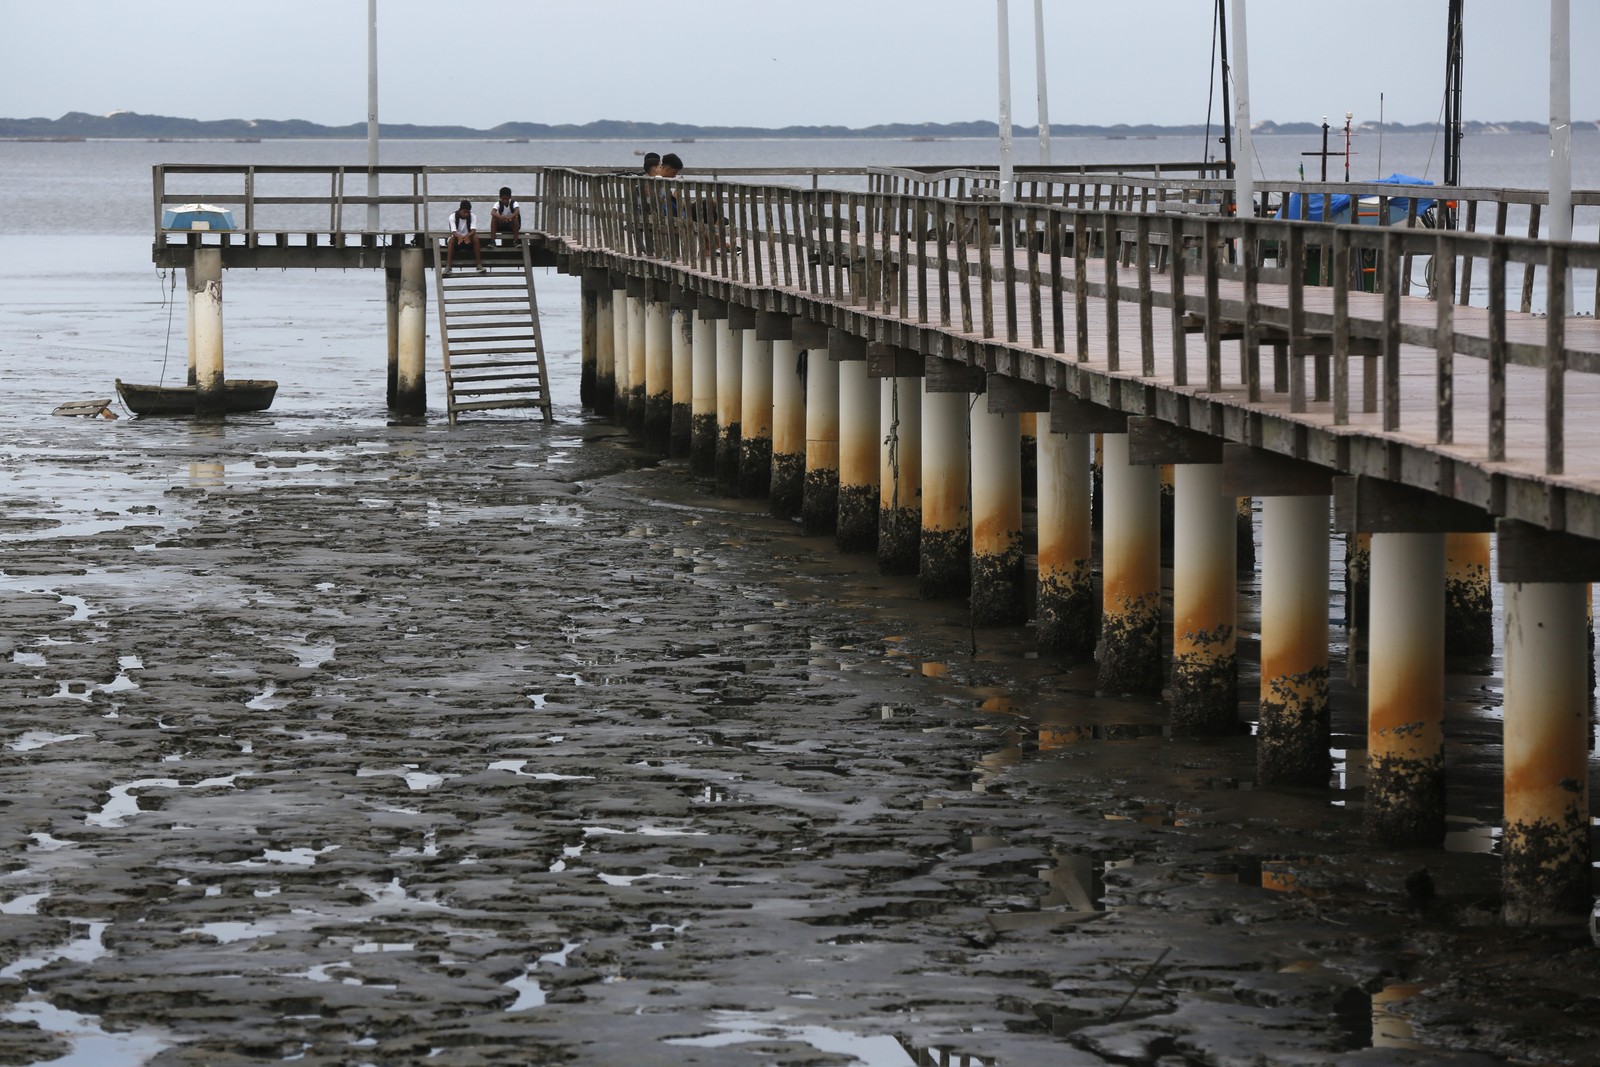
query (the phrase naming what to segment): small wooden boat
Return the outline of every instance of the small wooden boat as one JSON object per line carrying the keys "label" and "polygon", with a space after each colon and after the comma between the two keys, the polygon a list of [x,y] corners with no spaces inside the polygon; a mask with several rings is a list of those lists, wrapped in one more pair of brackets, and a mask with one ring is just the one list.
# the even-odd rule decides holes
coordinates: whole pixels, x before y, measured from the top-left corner
{"label": "small wooden boat", "polygon": [[[117,378],[115,385],[118,395],[129,410],[136,415],[176,416],[195,414],[197,387],[186,385],[147,385],[126,383]],[[234,379],[224,381],[225,410],[228,414],[268,410],[272,403],[278,384],[275,380]]]}

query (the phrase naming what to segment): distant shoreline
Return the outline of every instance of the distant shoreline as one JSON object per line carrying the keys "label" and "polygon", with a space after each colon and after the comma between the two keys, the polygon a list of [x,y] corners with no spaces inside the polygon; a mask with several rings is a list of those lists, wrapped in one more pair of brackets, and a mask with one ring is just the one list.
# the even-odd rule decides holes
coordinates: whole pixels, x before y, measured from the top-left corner
{"label": "distant shoreline", "polygon": [[[709,126],[603,120],[580,125],[510,122],[484,130],[460,126],[380,125],[380,137],[387,140],[556,141],[633,141],[878,139],[932,141],[996,138],[999,126],[991,121],[948,123],[892,123],[856,128],[837,126],[791,126],[778,128]],[[100,116],[74,111],[59,118],[0,118],[0,140],[60,142],[107,140],[255,142],[261,140],[366,140],[365,122],[332,127],[298,120],[201,120],[120,112]],[[1222,130],[1219,123],[1179,125],[1051,125],[1051,136],[1137,139],[1165,136],[1194,136]],[[1474,122],[1464,123],[1464,133],[1547,133],[1548,124],[1528,121]],[[1320,135],[1322,123],[1262,121],[1252,127],[1254,136]],[[1384,123],[1385,133],[1432,133],[1436,124]],[[1380,124],[1366,121],[1352,128],[1363,133],[1377,133]],[[1572,125],[1579,132],[1600,128],[1596,122],[1580,121]],[[1033,126],[1014,127],[1022,136],[1032,132]]]}

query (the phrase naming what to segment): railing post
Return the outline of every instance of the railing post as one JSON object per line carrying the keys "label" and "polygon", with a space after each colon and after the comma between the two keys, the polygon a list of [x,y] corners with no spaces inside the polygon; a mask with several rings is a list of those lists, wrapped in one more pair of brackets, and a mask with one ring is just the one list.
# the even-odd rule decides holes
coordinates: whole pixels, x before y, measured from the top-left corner
{"label": "railing post", "polygon": [[1555,475],[1564,473],[1564,389],[1567,358],[1565,346],[1565,309],[1567,305],[1567,251],[1564,245],[1552,242],[1548,251],[1546,336],[1546,472]]}

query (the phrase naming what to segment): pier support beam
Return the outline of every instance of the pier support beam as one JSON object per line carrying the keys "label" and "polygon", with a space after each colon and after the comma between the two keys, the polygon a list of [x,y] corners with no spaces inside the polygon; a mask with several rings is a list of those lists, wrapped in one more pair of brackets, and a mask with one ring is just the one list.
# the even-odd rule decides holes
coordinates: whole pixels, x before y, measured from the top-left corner
{"label": "pier support beam", "polygon": [[630,346],[629,331],[630,321],[628,307],[629,302],[626,289],[616,284],[616,276],[613,276],[612,302],[613,306],[613,334],[614,356],[610,413],[617,422],[626,425],[629,406],[629,356]]}
{"label": "pier support beam", "polygon": [[1331,470],[1245,445],[1229,444],[1224,447],[1224,493],[1262,497],[1260,692],[1257,738],[1258,780],[1263,784],[1326,788],[1331,772],[1329,706],[1328,606]]}
{"label": "pier support beam", "polygon": [[778,518],[792,519],[800,516],[804,498],[806,427],[806,369],[808,357],[792,340],[774,340],[772,361],[773,407],[772,467],[769,491],[771,513]]}
{"label": "pier support beam", "polygon": [[886,377],[879,379],[880,427],[882,442],[880,449],[878,536],[878,561],[880,574],[914,575],[918,572],[921,519],[922,447],[921,416],[921,375]]}
{"label": "pier support beam", "polygon": [[805,472],[801,515],[803,532],[809,536],[830,535],[837,530],[839,474],[839,383],[838,364],[830,358],[825,346],[809,350],[806,371],[806,431]]}
{"label": "pier support beam", "polygon": [[601,286],[597,291],[596,338],[596,375],[592,407],[597,414],[608,415],[614,411],[615,377],[615,314],[613,310],[613,292],[608,286]]}
{"label": "pier support beam", "polygon": [[921,532],[919,543],[918,595],[928,599],[965,597],[970,591],[969,432],[968,414],[971,397],[964,376],[957,384],[946,373],[933,373],[949,362],[929,356],[926,363],[929,373],[923,380],[922,497]]}
{"label": "pier support beam", "polygon": [[1354,542],[1366,540],[1369,576],[1368,747],[1365,823],[1368,835],[1381,844],[1403,847],[1435,847],[1445,839],[1445,796],[1443,719],[1446,628],[1446,541],[1448,532],[1491,529],[1492,518],[1475,507],[1402,484],[1366,477],[1341,477],[1334,480],[1335,526]]}
{"label": "pier support beam", "polygon": [[[386,381],[386,408],[392,410],[394,406],[398,375],[399,349],[399,297],[401,282],[401,270],[397,267],[385,267]],[[189,384],[195,384],[194,348],[192,326],[192,298],[191,294],[191,322],[189,356]],[[192,268],[187,272],[192,276]]]}
{"label": "pier support beam", "polygon": [[221,249],[200,247],[194,253],[194,329],[196,360],[196,415],[203,417],[221,417],[225,410],[222,283]]}
{"label": "pier support beam", "polygon": [[673,310],[671,329],[671,406],[668,454],[674,458],[690,458],[692,447],[693,353],[695,315],[692,308],[679,303]]}
{"label": "pier support beam", "polygon": [[627,359],[626,404],[621,413],[622,422],[632,432],[642,436],[646,412],[647,351],[646,302],[643,295],[643,279],[629,279],[627,306]]}
{"label": "pier support beam", "polygon": [[400,252],[401,271],[398,313],[398,368],[393,413],[407,417],[422,417],[426,410],[425,348],[426,303],[424,254],[421,248],[405,248]]}
{"label": "pier support beam", "polygon": [[580,405],[584,408],[593,408],[598,361],[598,337],[599,287],[595,275],[600,272],[586,270],[581,274],[580,289]]}
{"label": "pier support beam", "polygon": [[972,412],[971,470],[972,516],[971,603],[972,623],[981,626],[1015,625],[1027,621],[1022,547],[1021,434],[1019,415],[1014,411],[993,411],[990,405],[979,403]]}
{"label": "pier support beam", "polygon": [[1093,657],[1099,620],[1093,588],[1090,501],[1090,434],[1045,432],[1038,439],[1037,525],[1038,535],[1037,639],[1040,649],[1076,663]]}
{"label": "pier support beam", "polygon": [[1172,471],[1173,589],[1173,642],[1170,711],[1174,732],[1188,735],[1226,735],[1239,731],[1236,642],[1237,588],[1237,500],[1223,491],[1223,442],[1219,438],[1149,418],[1129,418],[1130,461],[1138,464],[1161,465],[1163,512],[1166,508],[1166,471]]}
{"label": "pier support beam", "polygon": [[1364,822],[1369,836],[1382,844],[1397,846],[1436,846],[1444,841],[1445,793],[1443,719],[1444,652],[1444,533],[1372,533],[1370,555],[1371,580],[1368,694],[1368,764]]}
{"label": "pier support beam", "polygon": [[644,413],[642,421],[643,439],[646,448],[659,455],[667,455],[670,445],[672,398],[672,345],[671,306],[664,300],[651,298],[644,301],[645,341],[645,362]]}
{"label": "pier support beam", "polygon": [[722,316],[720,309],[702,300],[698,303],[693,325],[692,360],[690,467],[693,472],[704,476],[715,475],[718,438],[717,373],[717,321]]}
{"label": "pier support beam", "polygon": [[1560,924],[1586,921],[1591,911],[1588,773],[1589,692],[1588,582],[1600,579],[1600,543],[1503,520],[1497,526],[1498,578],[1502,584],[1505,620],[1504,774],[1503,883],[1505,920],[1514,924]]}
{"label": "pier support beam", "polygon": [[741,436],[742,366],[744,330],[733,327],[727,317],[716,322],[717,441],[715,471],[718,490],[726,495],[736,495],[738,490]]}
{"label": "pier support beam", "polygon": [[740,450],[738,484],[738,495],[751,498],[766,498],[770,492],[772,463],[772,425],[773,341],[761,338],[759,329],[743,331],[742,351],[740,427]]}
{"label": "pier support beam", "polygon": [[[186,381],[189,386],[196,385],[197,374],[196,367],[196,341],[195,326],[196,286],[194,268],[192,264],[185,268],[186,291],[187,295],[186,307],[187,374]],[[390,401],[392,407],[393,375],[393,368],[391,364]],[[396,295],[398,292],[398,271],[395,271]]]}
{"label": "pier support beam", "polygon": [[839,477],[836,545],[841,552],[876,552],[878,542],[880,466],[880,391],[877,381],[869,376],[864,343],[861,339],[837,330],[830,332],[829,356],[836,366],[839,379]]}
{"label": "pier support beam", "polygon": [[1162,685],[1161,642],[1160,519],[1161,485],[1157,467],[1130,464],[1127,433],[1102,436],[1103,495],[1105,511],[1102,528],[1102,618],[1097,689],[1109,694],[1158,694]]}

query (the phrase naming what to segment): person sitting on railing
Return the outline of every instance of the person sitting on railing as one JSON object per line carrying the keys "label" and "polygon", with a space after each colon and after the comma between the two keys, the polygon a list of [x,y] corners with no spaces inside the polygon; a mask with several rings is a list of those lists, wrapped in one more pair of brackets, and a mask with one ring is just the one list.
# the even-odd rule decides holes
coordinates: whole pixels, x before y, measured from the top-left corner
{"label": "person sitting on railing", "polygon": [[448,222],[450,232],[447,242],[445,274],[450,274],[453,270],[453,258],[458,245],[470,245],[474,255],[478,272],[484,273],[485,269],[482,263],[476,216],[469,201],[462,200],[457,211],[450,214]]}
{"label": "person sitting on railing", "polygon": [[516,235],[520,232],[522,222],[519,202],[513,201],[510,187],[502,187],[499,191],[499,200],[491,207],[491,233],[497,235],[502,233]]}

